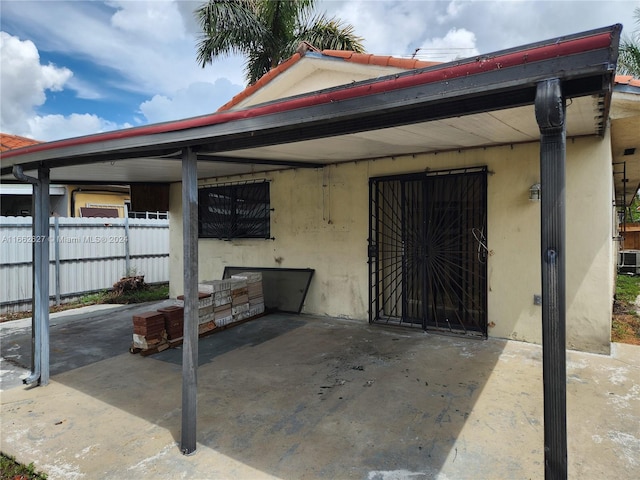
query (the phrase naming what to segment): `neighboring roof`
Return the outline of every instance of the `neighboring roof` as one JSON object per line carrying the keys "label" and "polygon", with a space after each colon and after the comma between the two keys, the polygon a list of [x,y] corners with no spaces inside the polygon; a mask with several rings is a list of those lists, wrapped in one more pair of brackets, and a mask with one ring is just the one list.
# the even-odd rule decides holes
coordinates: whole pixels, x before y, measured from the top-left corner
{"label": "neighboring roof", "polygon": [[635,87],[640,87],[640,79],[634,77],[629,75],[616,75],[615,78],[615,83],[617,84],[634,86]]}
{"label": "neighboring roof", "polygon": [[39,141],[20,136],[0,133],[0,152],[3,152],[36,144],[43,143]]}
{"label": "neighboring roof", "polygon": [[[336,61],[337,60],[356,64],[369,65],[373,65],[381,67],[392,67],[397,69],[410,70],[437,65],[441,62],[429,62],[411,58],[401,58],[397,57],[358,53],[351,51],[329,50],[323,50],[322,52],[316,53],[311,53],[315,58],[319,58]],[[226,111],[231,109],[275,79],[305,57],[306,52],[302,50],[302,53],[296,53],[263,76],[257,81],[235,96],[228,102],[217,110],[219,112]]]}
{"label": "neighboring roof", "polygon": [[614,92],[619,93],[628,94],[626,93],[635,94],[640,94],[640,79],[632,76],[626,75],[616,75],[615,79],[614,88]]}

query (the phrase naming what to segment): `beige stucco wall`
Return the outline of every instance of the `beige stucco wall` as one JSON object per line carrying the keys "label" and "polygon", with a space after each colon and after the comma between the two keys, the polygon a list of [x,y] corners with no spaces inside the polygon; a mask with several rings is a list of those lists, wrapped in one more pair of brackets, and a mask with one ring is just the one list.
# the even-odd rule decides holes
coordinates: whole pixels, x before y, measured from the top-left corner
{"label": "beige stucco wall", "polygon": [[[199,279],[206,280],[221,278],[225,265],[271,267],[312,268],[316,271],[302,312],[333,316],[341,316],[367,321],[368,295],[367,239],[368,235],[368,178],[377,176],[440,169],[487,165],[492,174],[488,178],[488,315],[490,336],[509,338],[537,343],[541,342],[541,307],[533,305],[533,296],[540,293],[540,204],[528,200],[528,188],[539,180],[539,144],[529,144],[422,155],[335,165],[320,169],[298,169],[259,175],[270,181],[272,214],[271,233],[275,240],[249,240],[223,241],[204,239],[199,242]],[[583,138],[567,142],[567,342],[570,348],[605,353],[609,351],[613,283],[612,208],[610,148],[609,139]],[[182,294],[182,251],[181,186],[177,184],[171,186],[171,296]],[[246,180],[251,177],[245,176],[235,180]]]}

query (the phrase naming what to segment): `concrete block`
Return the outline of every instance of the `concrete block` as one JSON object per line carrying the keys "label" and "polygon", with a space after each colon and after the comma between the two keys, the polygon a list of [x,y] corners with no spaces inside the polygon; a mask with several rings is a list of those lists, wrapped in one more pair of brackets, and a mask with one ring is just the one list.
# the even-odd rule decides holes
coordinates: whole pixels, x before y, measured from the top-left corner
{"label": "concrete block", "polygon": [[248,302],[243,304],[232,307],[232,314],[234,317],[241,313],[248,312],[249,310],[249,306]]}
{"label": "concrete block", "polygon": [[233,322],[233,318],[232,314],[227,316],[218,318],[215,319],[215,324],[219,327],[221,327],[229,324]]}

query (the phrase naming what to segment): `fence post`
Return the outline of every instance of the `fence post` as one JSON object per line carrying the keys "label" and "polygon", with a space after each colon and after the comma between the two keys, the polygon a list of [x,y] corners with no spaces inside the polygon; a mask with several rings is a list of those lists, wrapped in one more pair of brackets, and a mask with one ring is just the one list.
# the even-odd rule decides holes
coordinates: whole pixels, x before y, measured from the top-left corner
{"label": "fence post", "polygon": [[55,283],[56,301],[56,305],[59,306],[61,302],[60,295],[60,253],[59,236],[60,238],[59,229],[59,219],[56,215],[54,218],[54,244],[55,266]]}
{"label": "fence post", "polygon": [[128,209],[126,203],[124,206],[124,216],[125,244],[125,266],[126,270],[125,272],[125,276],[129,276],[131,274],[130,267],[131,269],[130,262],[130,249],[129,245],[130,237],[129,230],[128,213]]}

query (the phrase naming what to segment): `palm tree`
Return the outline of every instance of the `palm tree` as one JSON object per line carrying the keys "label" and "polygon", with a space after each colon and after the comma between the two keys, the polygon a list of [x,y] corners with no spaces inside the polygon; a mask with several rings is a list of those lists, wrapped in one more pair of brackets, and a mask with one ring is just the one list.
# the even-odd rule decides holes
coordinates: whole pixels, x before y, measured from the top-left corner
{"label": "palm tree", "polygon": [[202,31],[202,36],[198,44],[197,61],[203,68],[218,57],[236,54],[244,55],[246,59],[245,70],[249,84],[255,83],[258,79],[281,61],[293,55],[301,42],[305,41],[320,49],[352,50],[358,52],[364,52],[362,38],[355,35],[353,26],[334,18],[327,18],[324,14],[313,15],[314,0],[210,0],[195,11]]}
{"label": "palm tree", "polygon": [[[619,50],[618,66],[617,70],[619,74],[630,75],[640,79],[640,29],[636,29],[629,37],[623,38]],[[640,7],[636,7],[634,11],[634,16],[636,20],[636,24],[640,27]]]}

